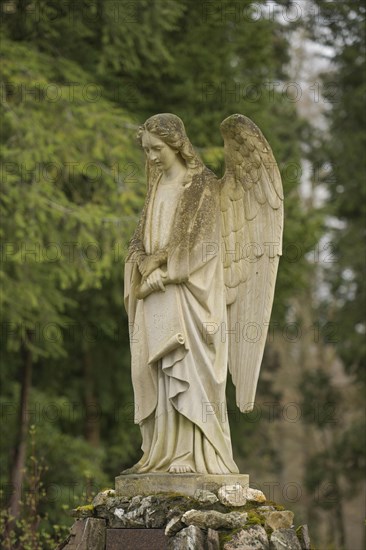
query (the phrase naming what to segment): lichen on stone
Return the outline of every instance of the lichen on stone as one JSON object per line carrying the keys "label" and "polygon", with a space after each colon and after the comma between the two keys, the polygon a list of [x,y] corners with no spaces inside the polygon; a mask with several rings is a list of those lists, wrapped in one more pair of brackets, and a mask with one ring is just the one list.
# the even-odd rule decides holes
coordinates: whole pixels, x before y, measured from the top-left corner
{"label": "lichen on stone", "polygon": [[95,510],[93,504],[86,504],[88,505],[83,505],[78,507],[75,509],[71,510],[71,514],[73,517],[80,518],[94,517],[95,513]]}

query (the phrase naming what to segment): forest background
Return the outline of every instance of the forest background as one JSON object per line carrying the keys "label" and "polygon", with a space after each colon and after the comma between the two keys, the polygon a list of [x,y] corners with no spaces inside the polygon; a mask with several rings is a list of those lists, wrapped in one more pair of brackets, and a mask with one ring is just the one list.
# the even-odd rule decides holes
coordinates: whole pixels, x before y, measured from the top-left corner
{"label": "forest background", "polygon": [[291,1],[115,0],[1,0],[1,237],[1,396],[2,446],[0,451],[3,547],[15,549],[54,548],[72,521],[68,511],[114,483],[114,477],[140,457],[140,431],[134,423],[127,320],[123,305],[123,269],[125,253],[145,197],[144,159],[135,139],[137,126],[154,113],[173,112],[184,120],[188,134],[207,165],[220,175],[224,165],[219,123],[227,116],[238,111],[253,119],[269,140],[281,170],[285,195],[284,255],[281,261],[273,312],[254,412],[243,416],[235,407],[232,384],[228,384],[229,415],[235,456],[241,471],[250,473],[251,485],[263,490],[268,497],[295,511],[297,522],[308,523],[314,544],[321,550],[361,550],[364,546],[363,522],[364,458],[365,326],[364,315],[365,124],[364,3],[357,1],[332,2],[325,0]]}

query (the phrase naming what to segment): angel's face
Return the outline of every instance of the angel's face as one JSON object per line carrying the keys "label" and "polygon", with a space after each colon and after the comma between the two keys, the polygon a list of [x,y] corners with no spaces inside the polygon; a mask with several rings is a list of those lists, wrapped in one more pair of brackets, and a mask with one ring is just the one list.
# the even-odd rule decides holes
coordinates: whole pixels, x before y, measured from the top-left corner
{"label": "angel's face", "polygon": [[178,152],[172,148],[155,135],[149,132],[145,132],[142,136],[142,146],[145,153],[150,162],[163,170],[164,173],[170,170],[174,164],[178,162],[177,155]]}

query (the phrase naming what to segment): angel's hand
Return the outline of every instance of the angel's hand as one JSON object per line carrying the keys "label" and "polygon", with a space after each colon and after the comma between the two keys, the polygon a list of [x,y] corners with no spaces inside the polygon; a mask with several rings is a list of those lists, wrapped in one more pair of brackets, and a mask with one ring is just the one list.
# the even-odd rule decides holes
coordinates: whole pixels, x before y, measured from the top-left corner
{"label": "angel's hand", "polygon": [[163,280],[167,278],[167,276],[166,272],[165,272],[159,268],[157,268],[150,274],[146,280],[146,284],[152,289],[150,290],[156,290],[165,291],[165,288]]}
{"label": "angel's hand", "polygon": [[154,255],[146,255],[139,265],[139,270],[143,278],[146,279],[148,278],[150,274],[160,266],[161,262],[160,258]]}

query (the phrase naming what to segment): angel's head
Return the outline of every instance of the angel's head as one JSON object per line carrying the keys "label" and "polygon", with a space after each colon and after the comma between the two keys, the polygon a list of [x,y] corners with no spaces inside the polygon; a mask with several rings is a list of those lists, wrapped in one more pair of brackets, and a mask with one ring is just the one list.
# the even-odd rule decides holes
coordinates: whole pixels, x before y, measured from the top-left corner
{"label": "angel's head", "polygon": [[[195,151],[187,136],[183,122],[178,116],[168,113],[153,115],[138,129],[137,138],[143,147],[143,141],[146,141],[146,135],[151,136],[151,141],[154,141],[158,148],[159,142],[161,142],[169,147],[172,155],[178,155],[178,157],[185,165],[189,172],[195,171],[203,165]],[[165,156],[168,163],[170,158],[169,151],[165,151]]]}

